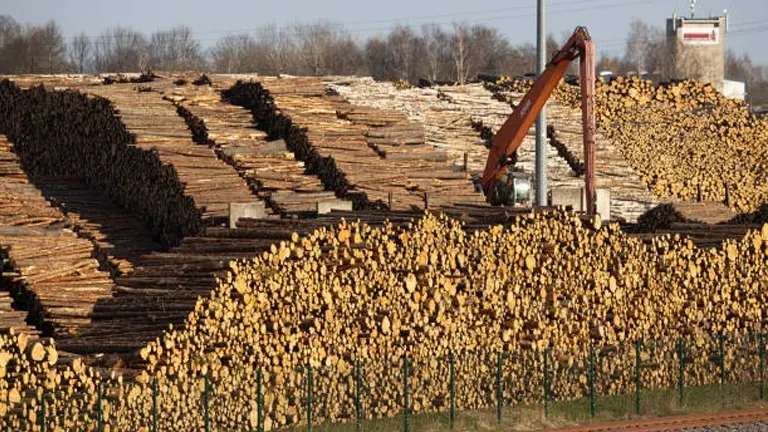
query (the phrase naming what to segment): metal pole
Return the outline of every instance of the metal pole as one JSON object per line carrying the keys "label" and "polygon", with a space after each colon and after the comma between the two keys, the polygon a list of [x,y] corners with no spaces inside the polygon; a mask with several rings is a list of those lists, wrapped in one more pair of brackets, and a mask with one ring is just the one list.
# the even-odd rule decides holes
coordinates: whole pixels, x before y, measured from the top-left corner
{"label": "metal pole", "polygon": [[102,403],[103,391],[102,387],[103,383],[99,382],[98,386],[97,395],[97,432],[103,432],[104,427],[103,414],[103,408]]}
{"label": "metal pole", "polygon": [[591,417],[595,417],[596,406],[595,397],[596,397],[595,390],[595,367],[594,350],[592,346],[590,346],[589,351],[589,381],[590,403],[590,411]]}
{"label": "metal pole", "polygon": [[761,400],[765,398],[765,352],[766,354],[765,342],[766,334],[759,334],[759,363],[760,386],[760,398]]}
{"label": "metal pole", "polygon": [[[535,202],[537,206],[545,206],[548,204],[547,199],[548,186],[547,185],[547,145],[546,104],[541,110],[536,121],[535,171]],[[546,0],[537,0],[537,76],[541,75],[545,69],[547,60],[546,43]]]}
{"label": "metal pole", "polygon": [[263,423],[263,418],[262,411],[263,407],[262,384],[262,371],[260,367],[257,372],[257,432],[264,432]]}
{"label": "metal pole", "polygon": [[158,383],[157,378],[154,377],[152,387],[152,432],[158,432],[158,407],[157,403],[158,391]]}
{"label": "metal pole", "polygon": [[42,395],[41,401],[40,414],[40,422],[41,432],[46,432],[47,428],[46,411],[46,396],[44,392]]}
{"label": "metal pole", "polygon": [[408,357],[404,355],[403,362],[403,426],[403,432],[409,432],[409,408],[408,385],[408,378],[409,372]]}
{"label": "metal pole", "polygon": [[204,392],[203,396],[204,408],[204,432],[210,432],[210,424],[209,401],[210,396],[209,393],[209,380],[207,375],[204,375],[203,380],[204,378]]}
{"label": "metal pole", "polygon": [[455,420],[455,358],[452,352],[449,356],[449,385],[450,421],[450,425],[453,430]]}
{"label": "metal pole", "polygon": [[685,368],[685,343],[684,339],[679,339],[678,342],[679,375],[678,380],[679,392],[680,404],[682,405],[684,397],[684,386],[685,382],[684,378]]}

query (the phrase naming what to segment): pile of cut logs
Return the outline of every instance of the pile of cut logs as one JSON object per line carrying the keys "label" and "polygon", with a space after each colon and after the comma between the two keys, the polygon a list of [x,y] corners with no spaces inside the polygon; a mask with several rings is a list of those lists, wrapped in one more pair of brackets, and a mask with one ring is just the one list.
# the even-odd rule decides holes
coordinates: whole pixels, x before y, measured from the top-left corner
{"label": "pile of cut logs", "polygon": [[423,144],[423,134],[417,126],[408,123],[404,116],[395,112],[369,109],[351,105],[339,96],[327,96],[320,80],[294,79],[263,79],[257,83],[240,82],[223,94],[232,103],[246,107],[252,111],[256,123],[272,137],[285,139],[289,148],[298,158],[306,163],[309,171],[319,176],[327,188],[353,200],[357,208],[387,206],[391,203],[394,208],[424,208],[425,204],[436,208],[458,202],[483,203],[483,197],[476,193],[466,173],[455,169],[446,161],[445,156]]}
{"label": "pile of cut logs", "polygon": [[[658,197],[698,201],[719,201],[738,211],[752,211],[768,200],[768,147],[762,144],[768,140],[768,123],[751,115],[743,102],[727,99],[712,86],[691,80],[664,86],[654,86],[651,82],[635,77],[629,78],[619,77],[609,83],[598,80],[596,87],[596,105],[600,128]],[[558,101],[577,108],[580,104],[579,87],[562,84],[554,91]],[[488,86],[492,90],[507,89],[523,93],[530,87],[531,81],[519,79],[502,79]]]}
{"label": "pile of cut logs", "polygon": [[186,120],[198,144],[204,144],[213,146],[218,156],[236,168],[239,174],[249,183],[251,190],[266,201],[274,212],[282,215],[297,214],[312,214],[317,211],[318,203],[336,202],[335,192],[325,191],[319,178],[305,172],[304,163],[296,160],[293,153],[288,150],[284,140],[269,140],[266,133],[255,128],[249,110],[224,102],[218,92],[210,87],[183,86],[166,89],[166,97],[177,105],[179,112]]}
{"label": "pile of cut logs", "polygon": [[[553,363],[563,369],[580,363],[584,380],[558,381],[558,398],[583,397],[586,370],[582,356],[592,344],[606,357],[611,347],[630,345],[636,339],[670,340],[687,335],[691,350],[707,348],[707,334],[765,330],[768,225],[738,241],[728,240],[721,250],[701,250],[686,241],[670,237],[656,238],[648,244],[620,232],[617,225],[598,230],[569,213],[520,217],[511,228],[495,227],[469,235],[455,221],[429,216],[402,228],[342,222],[337,228],[323,228],[303,238],[294,234],[256,259],[233,264],[233,273],[210,298],[197,304],[183,332],[170,332],[141,351],[149,364],[142,378],[147,383],[155,376],[171,384],[170,378],[207,375],[214,383],[214,397],[221,402],[214,415],[224,428],[255,417],[256,370],[263,371],[266,424],[272,427],[305,422],[305,365],[311,364],[326,384],[315,386],[316,421],[350,419],[353,414],[347,403],[355,360],[364,361],[364,380],[371,393],[365,402],[367,415],[393,415],[402,409],[398,387],[400,358],[406,354],[416,364],[435,366],[452,352],[459,357],[502,350],[515,358],[532,358],[527,353],[550,349]],[[444,375],[438,367],[418,367],[411,392],[414,412],[445,409]],[[505,361],[504,376],[518,383],[542,374],[542,362]],[[705,373],[710,359],[704,355],[690,359],[687,386],[716,381],[718,376]],[[675,362],[644,373],[644,386],[655,388],[668,386],[677,372]],[[165,420],[175,419],[199,402],[196,394],[188,396],[167,386],[165,393],[175,398]],[[490,406],[493,400],[482,388],[469,386],[459,408]],[[634,385],[633,368],[625,366],[615,372],[608,393],[627,391]],[[464,383],[471,382],[485,363],[462,362],[456,373]],[[536,400],[538,391],[530,389],[505,396],[515,402]],[[140,421],[138,414],[126,414],[132,423]],[[733,364],[734,370],[754,366]]]}
{"label": "pile of cut logs", "polygon": [[[33,176],[80,178],[102,190],[115,201],[132,210],[148,223],[154,232],[165,244],[176,244],[185,236],[197,233],[202,225],[202,212],[189,195],[196,186],[190,182],[186,187],[181,183],[175,167],[162,162],[163,156],[149,144],[133,144],[134,140],[116,115],[109,101],[103,98],[91,97],[72,91],[48,91],[41,87],[22,91],[7,80],[0,83],[0,129],[15,145],[15,151],[20,155],[27,173]],[[125,87],[126,98],[141,100],[139,93],[131,92],[130,85],[103,86],[116,92]],[[188,166],[194,167],[199,158],[188,155],[184,160]],[[146,125],[158,124],[145,111]],[[197,146],[190,142],[190,152]],[[146,139],[139,135],[138,142]],[[173,112],[173,106],[166,102]],[[182,153],[187,149],[177,149]]]}

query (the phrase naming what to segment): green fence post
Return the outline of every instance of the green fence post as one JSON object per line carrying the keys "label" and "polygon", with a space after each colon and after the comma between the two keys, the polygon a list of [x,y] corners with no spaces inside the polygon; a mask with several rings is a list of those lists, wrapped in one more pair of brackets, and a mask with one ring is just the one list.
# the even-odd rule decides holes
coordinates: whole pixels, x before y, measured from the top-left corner
{"label": "green fence post", "polygon": [[549,372],[548,368],[549,360],[549,349],[544,349],[544,375],[543,379],[544,395],[544,405],[545,417],[548,417],[549,388]]}
{"label": "green fence post", "polygon": [[104,425],[103,416],[103,410],[102,401],[103,393],[102,382],[99,382],[97,392],[97,432],[103,432]]}
{"label": "green fence post", "polygon": [[362,428],[361,396],[362,379],[361,374],[360,361],[356,359],[355,368],[355,399],[356,421],[356,431],[360,432]]}
{"label": "green fence post", "polygon": [[407,355],[403,357],[403,418],[403,428],[404,432],[409,432],[409,410],[408,387],[408,378],[409,372],[408,359]]}
{"label": "green fence post", "polygon": [[46,432],[47,430],[46,407],[46,397],[45,393],[43,393],[41,399],[41,404],[39,417],[39,421],[41,429],[40,428],[41,432]]}
{"label": "green fence post", "polygon": [[203,401],[204,407],[204,432],[210,432],[210,416],[209,405],[210,401],[209,388],[209,380],[207,375],[203,375],[204,385]]}
{"label": "green fence post", "polygon": [[152,385],[152,432],[158,432],[158,405],[157,401],[158,397],[158,383],[157,378],[154,378]]}
{"label": "green fence post", "polygon": [[678,346],[679,374],[678,378],[679,396],[680,404],[683,405],[684,393],[684,388],[685,382],[684,378],[685,368],[685,342],[682,338],[678,340]]}
{"label": "green fence post", "polygon": [[595,366],[594,349],[590,344],[589,351],[589,369],[588,376],[589,380],[590,404],[590,411],[591,417],[595,417],[596,406],[595,381]]}
{"label": "green fence post", "polygon": [[307,365],[307,431],[310,432],[312,431],[312,390],[312,367],[310,362]]}
{"label": "green fence post", "polygon": [[635,341],[635,410],[637,415],[640,415],[641,407],[641,394],[640,396],[641,386],[641,340]]}
{"label": "green fence post", "polygon": [[450,353],[449,356],[449,412],[450,425],[453,429],[455,422],[455,358],[453,353]]}
{"label": "green fence post", "polygon": [[725,338],[723,333],[718,334],[718,343],[719,353],[721,382],[720,385],[721,392],[721,396],[724,395],[725,389],[726,377],[726,373],[725,342]]}
{"label": "green fence post", "polygon": [[760,398],[761,400],[765,398],[765,356],[766,352],[765,343],[766,334],[760,334],[758,340],[759,338],[759,362],[760,390]]}
{"label": "green fence post", "polygon": [[262,383],[262,371],[260,366],[257,371],[257,426],[257,432],[264,432],[263,423],[263,406]]}
{"label": "green fence post", "polygon": [[498,352],[497,355],[496,381],[497,393],[497,422],[501,425],[502,417],[502,400],[503,396],[502,385],[502,359],[503,355],[502,352]]}

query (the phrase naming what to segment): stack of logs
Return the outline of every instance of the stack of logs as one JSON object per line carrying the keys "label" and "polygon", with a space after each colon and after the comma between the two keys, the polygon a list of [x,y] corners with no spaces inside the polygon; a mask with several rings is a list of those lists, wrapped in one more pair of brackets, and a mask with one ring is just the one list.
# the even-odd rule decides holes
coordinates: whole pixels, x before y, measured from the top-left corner
{"label": "stack of logs", "polygon": [[321,182],[318,178],[305,172],[304,163],[296,160],[293,153],[288,150],[284,140],[269,141],[266,133],[255,128],[250,112],[244,108],[226,103],[217,91],[208,86],[201,87],[183,86],[166,90],[166,98],[174,102],[180,114],[184,117],[198,144],[203,144],[213,146],[219,158],[234,166],[258,196],[266,201],[275,212],[282,215],[297,214],[311,214],[317,211],[318,203],[335,202],[335,194],[331,191],[325,191]]}
{"label": "stack of logs", "polygon": [[[361,403],[366,417],[392,416],[401,411],[402,356],[410,358],[409,399],[412,412],[430,412],[447,409],[446,367],[448,354],[456,355],[457,409],[488,407],[494,404],[494,352],[505,351],[504,374],[504,403],[540,402],[541,350],[549,349],[552,393],[559,400],[581,397],[586,393],[588,346],[594,346],[601,359],[597,373],[611,378],[601,381],[601,395],[628,392],[634,388],[634,371],[627,347],[637,338],[649,341],[642,357],[648,362],[665,358],[657,367],[643,370],[643,388],[667,388],[679,373],[674,347],[651,342],[687,337],[686,385],[708,384],[720,380],[710,357],[702,353],[713,346],[707,334],[720,331],[731,333],[765,330],[768,225],[738,241],[728,240],[721,250],[706,251],[695,248],[690,242],[666,236],[646,244],[622,233],[616,225],[600,228],[598,221],[587,221],[571,213],[557,212],[516,218],[509,229],[500,226],[469,232],[456,221],[430,215],[409,223],[407,214],[391,214],[394,224],[341,223],[334,227],[321,226],[303,237],[289,228],[301,223],[286,221],[283,229],[265,229],[271,221],[241,220],[242,233],[267,232],[280,241],[255,258],[234,262],[211,297],[197,301],[182,330],[171,330],[140,351],[147,365],[131,386],[110,379],[105,382],[107,420],[117,429],[135,430],[150,425],[153,383],[157,380],[158,420],[160,427],[197,431],[202,425],[201,401],[208,399],[214,431],[257,426],[257,388],[263,392],[265,429],[306,423],[306,365],[315,368],[314,422],[354,420],[354,365],[359,359],[365,391]],[[44,386],[46,393],[83,392],[80,415],[60,415],[55,421],[79,422],[81,428],[94,427],[94,370],[78,364],[76,370]],[[0,426],[21,425],[14,430],[29,429],[30,396],[10,404]],[[737,345],[725,351],[730,374],[753,373],[755,362],[738,363]],[[6,358],[21,363],[29,349],[12,348]],[[24,396],[43,393],[41,383],[23,386]],[[198,242],[199,251],[207,252],[205,242]],[[212,228],[211,236],[226,229]],[[54,401],[49,410],[62,409]]]}
{"label": "stack of logs", "polygon": [[[752,211],[768,200],[768,151],[765,146],[755,144],[765,142],[768,137],[768,123],[750,114],[744,102],[727,99],[711,85],[691,80],[658,87],[648,81],[635,77],[618,77],[607,84],[600,79],[596,84],[596,107],[600,129],[615,144],[656,196],[696,201],[719,201],[738,211]],[[576,107],[580,105],[579,87],[562,84],[555,90],[555,96],[563,103]],[[530,88],[531,81],[519,79],[504,79],[490,86],[523,92]]]}
{"label": "stack of logs", "polygon": [[[63,214],[50,204],[39,190],[19,170],[21,165],[4,137],[0,137],[0,160],[6,161],[8,176],[0,175],[0,249],[7,260],[2,276],[2,295],[6,300],[10,294],[19,305],[29,312],[29,319],[51,334],[60,335],[77,333],[80,327],[89,323],[92,310],[96,302],[111,295],[112,282],[109,273],[100,270],[99,262],[93,258],[94,248],[90,241],[78,237],[68,226]],[[20,331],[37,333],[24,324],[24,314],[5,306],[0,314],[0,322],[3,327],[18,326]]]}
{"label": "stack of logs", "polygon": [[[80,178],[104,191],[115,201],[132,210],[148,223],[156,235],[166,244],[177,244],[184,236],[196,234],[202,225],[201,210],[195,207],[195,202],[188,194],[193,185],[183,186],[174,167],[163,162],[160,155],[148,145],[133,145],[134,139],[116,116],[113,108],[107,99],[90,97],[73,91],[48,91],[40,87],[22,91],[7,80],[0,83],[0,128],[16,146],[27,173],[33,176]],[[189,157],[185,161],[193,167],[198,158]],[[124,85],[113,85],[106,88],[120,88]]]}
{"label": "stack of logs", "polygon": [[350,105],[340,96],[328,96],[319,80],[291,79],[272,80],[266,79],[258,83],[239,83],[223,94],[231,102],[248,108],[252,111],[256,123],[272,137],[285,139],[290,149],[307,164],[308,169],[320,177],[326,187],[354,201],[356,208],[388,206],[391,196],[392,206],[399,209],[423,208],[426,200],[428,205],[438,207],[458,202],[482,203],[484,198],[475,192],[465,172],[455,171],[442,155],[423,145],[423,134],[400,114],[389,111],[371,110]]}
{"label": "stack of logs", "polygon": [[[530,354],[549,348],[556,368],[580,370],[584,379],[560,380],[553,390],[561,398],[582,397],[586,380],[585,355],[591,344],[611,360],[610,347],[629,346],[636,339],[671,340],[686,335],[692,351],[708,346],[707,334],[765,330],[768,226],[712,251],[697,249],[691,242],[670,237],[657,238],[648,244],[621,233],[616,225],[597,230],[570,213],[520,217],[510,229],[495,227],[469,235],[454,221],[430,216],[401,228],[386,224],[382,227],[343,222],[336,228],[323,228],[303,238],[294,234],[254,260],[237,262],[231,275],[209,299],[198,303],[183,332],[170,332],[141,351],[148,364],[142,380],[208,375],[214,384],[217,420],[225,430],[246,418],[255,421],[256,370],[263,370],[267,424],[273,427],[304,422],[305,364],[310,363],[327,384],[315,386],[316,421],[353,419],[349,405],[354,361],[364,361],[364,381],[371,394],[363,401],[366,415],[393,415],[401,409],[398,386],[400,357],[408,355],[415,364],[412,408],[417,412],[446,409],[444,372],[435,366],[453,352],[459,358],[502,350],[517,360],[504,363],[504,376],[519,384],[542,374],[542,364]],[[468,384],[494,363],[461,361],[456,373],[467,387],[459,409],[491,405],[493,400],[484,388]],[[644,388],[664,388],[674,381],[677,365],[672,361],[644,373]],[[173,398],[165,421],[177,419],[198,403],[197,398],[168,388],[163,395]],[[705,372],[710,360],[704,355],[690,359],[688,386],[718,380]],[[615,370],[605,392],[629,391],[635,383],[632,366]],[[530,387],[505,394],[514,403],[536,401],[538,391]],[[141,419],[127,414],[132,423]]]}

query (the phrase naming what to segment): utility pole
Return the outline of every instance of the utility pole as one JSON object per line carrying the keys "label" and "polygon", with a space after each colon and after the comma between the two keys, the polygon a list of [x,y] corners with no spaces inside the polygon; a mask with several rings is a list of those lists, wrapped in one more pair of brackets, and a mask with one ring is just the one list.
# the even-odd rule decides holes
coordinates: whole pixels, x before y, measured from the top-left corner
{"label": "utility pole", "polygon": [[[548,189],[547,184],[547,139],[546,134],[547,130],[546,119],[546,105],[544,105],[539,114],[536,121],[535,174],[535,204],[538,206],[546,206]],[[537,76],[541,75],[545,68],[547,60],[546,47],[546,0],[537,0]]]}

